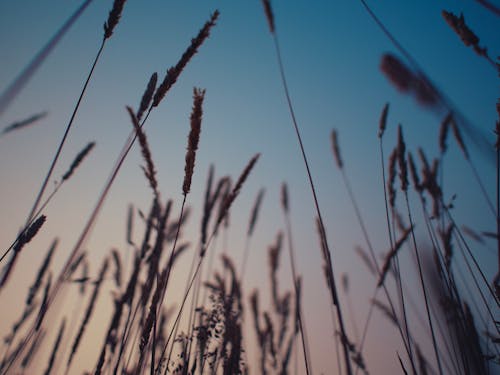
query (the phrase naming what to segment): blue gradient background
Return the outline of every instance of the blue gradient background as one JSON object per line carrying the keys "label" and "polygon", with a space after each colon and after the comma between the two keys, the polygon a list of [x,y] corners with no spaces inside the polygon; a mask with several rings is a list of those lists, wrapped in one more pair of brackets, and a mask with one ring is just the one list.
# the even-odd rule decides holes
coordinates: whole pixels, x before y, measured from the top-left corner
{"label": "blue gradient background", "polygon": [[[250,211],[259,188],[267,188],[249,259],[246,289],[268,285],[267,248],[284,225],[279,201],[280,184],[285,180],[289,186],[297,261],[304,280],[304,310],[309,329],[315,373],[336,373],[328,295],[324,284],[311,195],[283,92],[273,44],[260,1],[175,2],[162,0],[127,1],[121,21],[106,47],[85,96],[53,179],[59,179],[80,149],[90,140],[98,142],[95,150],[47,208],[48,221],[35,241],[23,252],[8,288],[2,292],[2,333],[21,311],[24,293],[53,237],[61,237],[54,272],[60,267],[75,242],[132,127],[124,105],[137,106],[151,73],[157,71],[161,81],[167,68],[173,66],[215,8],[222,12],[216,27],[160,106],[151,113],[146,130],[157,169],[162,198],[174,198],[177,212],[179,208],[193,86],[206,88],[202,132],[189,204],[194,210],[184,238],[197,243],[205,180],[209,165],[215,163],[217,176],[229,174],[236,178],[253,153],[263,154],[232,210],[226,249],[239,265]],[[351,282],[349,297],[354,313],[346,312],[351,333],[353,321],[361,330],[375,282],[353,250],[355,245],[365,245],[346,191],[332,157],[329,137],[332,127],[339,131],[341,153],[377,253],[388,249],[377,134],[379,116],[385,102],[390,102],[388,129],[384,141],[387,156],[395,143],[396,125],[401,122],[410,151],[421,145],[429,155],[436,155],[440,119],[395,90],[378,69],[382,53],[397,52],[358,1],[273,1],[274,12],[288,83],[333,250],[334,268],[338,275],[348,273]],[[24,221],[55,150],[100,43],[111,1],[95,1],[75,24],[26,87],[0,119],[2,127],[40,111],[49,110],[49,116],[36,125],[0,138],[0,206],[0,248],[7,248]],[[492,142],[499,83],[495,70],[461,43],[441,17],[442,8],[464,16],[493,58],[500,53],[499,19],[473,1],[397,1],[373,2],[373,10],[420,64],[431,79]],[[0,2],[0,90],[6,87],[80,3],[76,1],[5,1]],[[122,169],[87,244],[95,275],[98,262],[112,246],[125,250],[125,228],[128,203],[147,211],[152,196],[139,167],[142,163],[138,148],[134,148]],[[469,169],[451,138],[445,162],[445,199],[456,193],[455,214],[459,221],[478,230],[494,231],[494,222]],[[403,352],[396,331],[380,314],[376,316],[369,332],[365,356],[371,374],[399,372],[395,351]],[[471,155],[492,198],[494,191],[494,164],[472,148]],[[89,344],[79,358],[82,369],[91,369],[102,338],[97,324],[94,329],[96,344]],[[497,270],[494,252],[481,248],[480,263],[491,278]],[[282,288],[290,286],[288,258],[282,252]],[[409,288],[415,283],[415,301],[419,298],[410,257],[406,258]],[[423,350],[432,358],[430,347]]]}

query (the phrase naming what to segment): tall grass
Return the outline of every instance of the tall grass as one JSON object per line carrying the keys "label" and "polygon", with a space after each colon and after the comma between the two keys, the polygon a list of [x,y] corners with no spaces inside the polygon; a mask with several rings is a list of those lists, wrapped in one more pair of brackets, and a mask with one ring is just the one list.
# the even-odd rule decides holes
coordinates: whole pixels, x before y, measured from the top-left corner
{"label": "tall grass", "polygon": [[[86,221],[74,232],[74,246],[61,249],[59,234],[50,223],[47,205],[62,198],[59,188],[89,164],[87,157],[96,144],[90,141],[77,155],[46,200],[42,200],[66,144],[88,86],[106,44],[120,21],[125,0],[115,0],[104,26],[103,39],[47,172],[26,220],[1,256],[0,300],[4,309],[10,310],[9,290],[21,295],[22,312],[12,321],[1,321],[4,338],[0,353],[0,374],[76,373],[113,374],[268,374],[311,373],[368,374],[375,364],[368,345],[371,327],[388,323],[400,342],[386,349],[384,361],[396,363],[401,374],[500,374],[499,266],[495,277],[478,259],[500,264],[499,174],[499,142],[493,145],[474,129],[364,0],[360,3],[403,57],[390,53],[382,54],[379,70],[401,93],[414,97],[424,110],[446,114],[439,130],[431,135],[439,144],[438,156],[432,156],[403,138],[403,124],[394,129],[388,103],[381,113],[378,130],[380,155],[365,155],[380,160],[379,180],[372,185],[383,185],[383,195],[368,197],[386,210],[376,213],[387,228],[385,252],[378,252],[357,183],[350,182],[350,160],[340,153],[341,129],[331,131],[331,152],[344,184],[348,199],[356,219],[367,250],[357,248],[362,260],[354,269],[342,270],[338,262],[341,253],[330,245],[335,228],[322,218],[329,206],[321,201],[317,181],[313,178],[314,158],[308,157],[285,69],[286,61],[278,36],[280,14],[276,18],[270,0],[263,0],[262,18],[267,19],[278,67],[276,78],[281,84],[296,143],[292,148],[306,168],[302,178],[311,190],[311,199],[290,194],[287,183],[281,184],[280,199],[272,199],[280,190],[264,179],[256,192],[253,177],[268,162],[257,148],[236,179],[226,174],[217,179],[211,164],[202,203],[198,208],[200,191],[199,180],[205,136],[213,130],[202,124],[214,88],[192,90],[192,114],[184,116],[187,145],[182,164],[160,168],[158,143],[146,127],[152,111],[171,99],[170,93],[219,22],[219,11],[212,13],[159,84],[157,72],[151,75],[137,109],[123,103],[121,110],[132,128],[106,180],[90,179],[84,182],[103,187]],[[119,176],[137,139],[140,146],[149,210],[141,202],[129,204],[127,215],[114,214],[113,219],[125,225],[125,244],[116,243],[110,250],[87,247],[94,227],[111,225],[97,220],[113,187],[123,182]],[[458,147],[473,175],[477,198],[485,204],[485,215],[493,216],[496,230],[488,234],[465,230],[454,211],[455,197],[449,195],[445,162],[450,147]],[[478,168],[477,152],[468,150],[468,142],[497,151],[496,206],[492,200]],[[484,61],[500,70],[465,20],[448,11],[443,11],[444,22]],[[39,238],[46,229],[55,238],[43,257],[36,272],[28,272],[34,248],[42,246]],[[361,311],[348,281],[359,274],[372,282],[364,285],[369,311]],[[160,176],[171,168],[185,171],[177,183],[179,196],[163,191]],[[1,135],[6,137],[45,117],[45,112],[7,126]],[[315,223],[319,239],[301,250],[295,239]],[[253,206],[245,214],[249,224],[240,229],[243,196],[256,196]],[[298,261],[303,252],[319,253],[323,263],[311,267]],[[284,220],[267,239],[272,213],[281,211]],[[478,255],[490,235],[496,241],[494,254]],[[295,201],[312,208],[312,218],[290,208]],[[397,139],[387,160],[383,137]],[[328,369],[319,364],[317,352],[328,352]],[[255,268],[255,252],[265,252],[267,259]],[[332,324],[318,320],[314,314],[332,316]],[[479,2],[493,14],[498,10],[488,2]],[[8,97],[17,94],[26,75],[15,90],[7,88]],[[239,237],[236,245],[227,238],[235,231]],[[376,145],[376,118],[370,135]],[[47,55],[62,34],[48,43]],[[250,285],[256,276],[261,280],[257,288]],[[332,300],[321,304],[316,294]],[[199,217],[190,218],[190,204]],[[75,187],[73,199],[78,199],[79,187]],[[342,281],[345,296],[336,287]],[[31,62],[25,70],[35,73]],[[294,221],[302,218],[299,231]],[[448,144],[450,135],[454,137],[454,146]],[[318,290],[306,287],[317,282]],[[328,141],[318,147],[329,149]],[[261,55],[266,62],[274,57]],[[171,143],[186,143],[176,138]],[[467,236],[477,239],[471,244]]]}

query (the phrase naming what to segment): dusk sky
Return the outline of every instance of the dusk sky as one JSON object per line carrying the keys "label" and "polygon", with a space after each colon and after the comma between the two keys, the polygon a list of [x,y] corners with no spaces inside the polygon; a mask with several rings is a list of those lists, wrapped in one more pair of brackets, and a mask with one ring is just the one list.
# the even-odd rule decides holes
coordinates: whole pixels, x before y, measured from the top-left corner
{"label": "dusk sky", "polygon": [[[133,126],[124,106],[137,107],[151,74],[156,71],[161,81],[168,67],[174,66],[192,39],[217,8],[221,12],[216,26],[159,107],[153,110],[145,126],[155,164],[162,200],[172,198],[176,214],[180,209],[193,86],[206,89],[201,136],[189,202],[192,212],[182,239],[197,244],[206,178],[210,164],[214,164],[217,178],[228,174],[235,180],[254,153],[262,155],[232,208],[226,242],[228,254],[240,265],[250,211],[260,188],[266,191],[250,250],[245,280],[245,299],[253,288],[262,288],[264,308],[268,302],[267,250],[285,225],[279,199],[282,181],[288,184],[297,264],[304,281],[303,306],[309,330],[314,374],[336,374],[330,303],[323,274],[312,196],[285,98],[273,41],[260,0],[189,1],[128,0],[113,36],[107,41],[47,191],[62,177],[77,153],[90,141],[96,141],[95,149],[46,208],[47,222],[37,237],[23,251],[10,282],[0,295],[2,338],[21,311],[26,289],[53,238],[61,238],[53,271],[55,276],[73,247]],[[341,292],[349,333],[362,330],[376,281],[353,250],[356,245],[367,247],[331,150],[330,132],[336,128],[346,171],[376,251],[381,258],[389,250],[377,130],[383,104],[390,103],[384,150],[386,160],[396,143],[397,125],[401,123],[408,148],[413,154],[421,146],[430,158],[438,155],[439,126],[447,111],[430,111],[396,89],[379,69],[383,54],[391,53],[409,64],[370,17],[360,1],[347,0],[310,2],[273,0],[272,5],[289,90],[316,186],[337,276],[348,274],[350,285],[348,296]],[[0,249],[7,249],[24,223],[58,145],[103,36],[103,25],[113,4],[112,0],[92,2],[0,117],[0,129],[45,110],[49,114],[34,125],[0,137]],[[493,202],[495,194],[494,127],[498,117],[494,106],[500,94],[497,70],[463,44],[440,15],[443,9],[463,16],[494,60],[500,53],[500,18],[472,0],[416,1],[369,1],[374,12],[416,61],[430,80],[468,120],[474,132],[487,140],[477,146],[465,137],[473,162]],[[0,2],[0,95],[78,7],[82,1],[5,0]],[[93,274],[97,274],[100,262],[112,247],[120,250],[125,260],[127,251],[125,236],[128,205],[147,213],[153,196],[140,167],[144,164],[137,146],[129,154],[86,244]],[[458,223],[480,231],[495,231],[495,220],[466,161],[451,136],[444,162],[444,200],[448,202],[455,193],[454,214]],[[396,352],[403,352],[397,330],[377,311],[367,337],[365,357],[370,374],[401,373]],[[101,326],[94,325],[95,345],[88,344],[73,372],[92,370],[109,317],[103,312]],[[494,241],[477,248],[478,259],[490,281],[498,270]],[[417,279],[408,247],[401,260],[408,269],[408,288],[415,289],[414,300],[420,306]],[[291,288],[288,254],[283,250],[280,272],[282,290]],[[191,252],[179,267],[179,289],[183,289]],[[414,195],[416,227],[423,231],[420,207]],[[218,253],[224,244],[222,236],[214,245]],[[137,215],[137,241],[142,229]],[[250,347],[247,362],[254,363]],[[424,347],[432,362],[432,350]],[[249,342],[254,338],[249,325]],[[100,296],[109,297],[111,288]]]}

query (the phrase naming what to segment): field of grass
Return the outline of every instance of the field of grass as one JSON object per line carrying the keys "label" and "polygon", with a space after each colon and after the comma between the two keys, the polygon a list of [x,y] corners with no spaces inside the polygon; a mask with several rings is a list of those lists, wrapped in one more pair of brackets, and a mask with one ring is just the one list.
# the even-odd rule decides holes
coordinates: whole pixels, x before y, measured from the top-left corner
{"label": "field of grass", "polygon": [[156,0],[145,4],[130,0],[45,5],[23,0],[16,4],[0,4],[0,32],[6,65],[0,76],[1,245],[0,276],[1,335],[0,374],[390,374],[500,374],[500,197],[500,112],[499,7],[491,1],[470,1],[461,8],[438,9],[431,1],[398,9],[361,1],[344,4],[284,4],[266,0],[241,3],[166,5]]}

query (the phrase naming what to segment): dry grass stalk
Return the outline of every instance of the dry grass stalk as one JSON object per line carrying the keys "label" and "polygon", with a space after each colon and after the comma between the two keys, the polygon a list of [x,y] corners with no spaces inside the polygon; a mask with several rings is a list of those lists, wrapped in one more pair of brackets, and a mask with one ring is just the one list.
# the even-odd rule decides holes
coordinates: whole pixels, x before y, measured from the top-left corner
{"label": "dry grass stalk", "polygon": [[349,292],[349,278],[348,274],[344,272],[344,273],[341,274],[341,285],[343,290],[345,294],[348,294]]}
{"label": "dry grass stalk", "polygon": [[408,163],[409,167],[410,175],[412,179],[413,185],[416,191],[420,193],[423,191],[423,188],[419,178],[415,162],[413,158],[413,156],[409,151],[408,154]]}
{"label": "dry grass stalk", "polygon": [[108,329],[95,369],[95,375],[100,375],[105,361],[107,349],[108,345],[111,353],[114,353],[116,346],[118,342],[116,339],[116,332],[118,332],[119,328],[124,305],[125,305],[125,295],[122,295],[122,298],[115,300],[114,313],[110,323]]}
{"label": "dry grass stalk", "polygon": [[12,124],[4,128],[0,134],[0,136],[2,136],[15,130],[17,130],[28,126],[46,117],[48,113],[48,112],[45,111],[34,115],[26,119],[12,123]]}
{"label": "dry grass stalk", "polygon": [[397,148],[395,148],[392,152],[389,158],[389,166],[388,170],[389,172],[387,184],[387,189],[389,197],[389,203],[392,208],[396,207],[395,206],[396,194],[395,184],[395,180],[397,175],[396,171],[397,155],[398,155]]}
{"label": "dry grass stalk", "polygon": [[148,272],[146,281],[142,286],[141,305],[145,308],[153,289],[154,282],[158,275],[161,253],[164,247],[164,243],[166,231],[165,231],[170,213],[172,204],[172,200],[169,200],[159,220],[157,231],[157,235],[153,249],[148,260]]}
{"label": "dry grass stalk", "polygon": [[387,274],[390,268],[391,263],[394,258],[403,244],[407,239],[413,228],[407,228],[402,235],[395,243],[393,248],[386,256],[380,273],[379,280],[377,284],[378,287],[382,286],[385,280]]}
{"label": "dry grass stalk", "polygon": [[475,373],[482,374],[487,373],[483,351],[481,347],[481,340],[474,321],[474,317],[472,313],[468,304],[464,302],[463,311],[464,315],[463,320],[464,325],[467,345],[467,352],[466,354],[469,358],[470,363],[472,372]]}
{"label": "dry grass stalk", "polygon": [[451,122],[452,122],[453,114],[454,113],[450,112],[446,116],[441,123],[439,134],[439,145],[441,154],[445,153],[447,149],[447,137],[448,135]]}
{"label": "dry grass stalk", "polygon": [[42,283],[43,278],[48,268],[52,258],[54,252],[58,243],[57,239],[53,241],[53,242],[49,249],[49,250],[37,273],[35,280],[29,289],[29,292],[26,301],[26,305],[31,305],[36,294],[40,287]]}
{"label": "dry grass stalk", "polygon": [[155,324],[158,307],[162,293],[166,285],[169,267],[165,267],[160,276],[158,276],[157,281],[156,289],[152,299],[147,317],[142,328],[141,339],[139,345],[139,359],[138,370],[141,371],[145,360],[148,356],[145,351],[148,346],[151,333],[153,336],[153,340],[156,333],[153,329],[153,322]]}
{"label": "dry grass stalk", "polygon": [[343,162],[340,153],[340,151],[338,143],[338,136],[337,132],[334,128],[331,133],[331,139],[333,154],[337,165],[339,169],[343,169]]}
{"label": "dry grass stalk", "polygon": [[205,92],[206,91],[195,87],[193,90],[193,107],[190,119],[190,123],[191,129],[188,138],[188,143],[187,152],[185,158],[185,175],[182,189],[185,197],[189,193],[191,185],[192,177],[194,170],[195,160],[200,136],[202,115],[203,113],[202,108]]}
{"label": "dry grass stalk", "polygon": [[[87,279],[89,276],[89,264],[86,260],[83,262],[81,274],[82,279]],[[86,287],[86,283],[81,283],[80,286],[79,290],[80,294],[83,297],[85,295]]]}
{"label": "dry grass stalk", "polygon": [[271,286],[272,294],[272,298],[274,305],[276,311],[279,311],[280,301],[279,303],[278,286],[278,282],[277,273],[279,266],[279,257],[281,252],[283,235],[280,231],[276,238],[276,243],[269,247],[268,254],[268,258],[270,273]]}
{"label": "dry grass stalk", "polygon": [[391,54],[385,54],[382,59],[380,67],[382,71],[397,89],[402,92],[407,92],[411,90],[413,84],[414,76],[410,69],[398,59],[398,58]]}
{"label": "dry grass stalk", "polygon": [[263,4],[266,17],[269,27],[271,33],[274,34],[275,32],[274,16],[273,13],[271,5],[270,0],[262,0],[262,4]]}
{"label": "dry grass stalk", "polygon": [[436,159],[431,167],[429,163],[425,154],[421,148],[419,147],[418,152],[422,165],[421,171],[422,179],[421,188],[427,191],[433,200],[433,214],[435,217],[439,217],[441,211],[441,207],[442,191],[437,179],[439,165]]}
{"label": "dry grass stalk", "polygon": [[[32,314],[35,311],[36,307],[36,303],[34,304],[26,305],[25,309],[24,309],[23,313],[17,321],[12,325],[12,329],[10,334],[9,335],[4,337],[4,343],[10,345],[13,343],[15,336],[19,330]],[[1,370],[1,365],[0,368]]]}
{"label": "dry grass stalk", "polygon": [[247,165],[238,179],[234,187],[224,200],[220,210],[216,226],[219,226],[222,221],[228,212],[232,204],[238,195],[243,185],[254,166],[260,156],[259,152],[258,154],[254,155]]}
{"label": "dry grass stalk", "polygon": [[260,322],[260,312],[259,295],[257,290],[254,290],[250,296],[250,305],[252,313],[254,329],[257,337],[258,345],[260,352],[260,369],[262,374],[266,374],[266,364],[265,366],[266,358],[266,353],[267,349],[266,340],[266,333]]}
{"label": "dry grass stalk", "polygon": [[469,161],[469,154],[459,128],[454,118],[452,118],[450,123],[453,134],[457,143],[462,151],[464,155],[465,159]]}
{"label": "dry grass stalk", "polygon": [[[28,224],[34,217],[46,188],[65,143],[68,136],[81,102],[85,94],[86,90],[105,45],[106,38],[103,38],[103,40],[89,72],[74,108],[68,124],[67,124],[62,138],[58,145],[54,156],[33,204],[26,220]],[[49,43],[45,49],[39,54],[33,63],[33,65],[28,68],[36,69],[47,56],[51,49],[56,45],[58,41],[66,32],[71,25],[89,4],[92,0],[87,0],[63,26],[53,39]],[[33,71],[22,72],[24,76],[20,79],[26,79],[33,74]],[[76,254],[77,248],[70,257],[68,264]],[[59,286],[55,289],[58,290]]]}
{"label": "dry grass stalk", "polygon": [[247,236],[249,237],[253,234],[257,220],[260,209],[264,197],[265,191],[266,190],[263,188],[259,190],[259,191],[253,207],[252,210],[249,222],[249,224],[247,232]]}
{"label": "dry grass stalk", "polygon": [[221,215],[222,215],[226,225],[229,220],[229,211],[224,214],[226,207],[226,201],[231,193],[232,189],[233,182],[229,176],[223,178],[223,183],[221,187],[221,190],[219,194],[219,203],[217,209],[216,222],[214,230],[216,234],[218,229],[218,221]]}
{"label": "dry grass stalk", "polygon": [[127,287],[122,297],[123,303],[132,306],[133,298],[135,294],[136,287],[138,283],[138,279],[140,271],[141,260],[140,256],[136,255],[134,262],[133,270],[128,282]]}
{"label": "dry grass stalk", "polygon": [[59,329],[59,331],[50,356],[48,364],[44,374],[49,375],[52,371],[55,361],[58,350],[61,343],[65,328],[66,320],[64,318]]}
{"label": "dry grass stalk", "polygon": [[134,243],[132,239],[133,226],[134,218],[134,208],[132,204],[130,204],[128,208],[127,218],[126,235],[126,241],[128,245],[134,246]]}
{"label": "dry grass stalk", "polygon": [[398,141],[397,148],[398,164],[400,173],[399,173],[401,185],[401,189],[406,192],[408,188],[408,175],[406,159],[406,148],[403,136],[401,124],[398,127]]}
{"label": "dry grass stalk", "polygon": [[107,257],[102,265],[99,275],[95,283],[92,295],[90,299],[82,321],[79,328],[78,332],[73,342],[71,352],[67,362],[67,367],[69,368],[73,358],[77,351],[85,330],[94,310],[102,283],[105,278],[109,263]]}
{"label": "dry grass stalk", "polygon": [[428,375],[429,373],[427,369],[428,366],[427,361],[424,356],[420,349],[420,348],[417,344],[416,349],[417,355],[417,359],[419,366],[419,370],[421,375]]}
{"label": "dry grass stalk", "polygon": [[151,76],[145,91],[142,97],[140,105],[138,110],[136,114],[138,121],[141,121],[142,117],[145,112],[149,107],[151,103],[156,86],[157,82],[158,76],[156,72],[154,72]]}
{"label": "dry grass stalk", "polygon": [[208,37],[211,29],[215,24],[219,14],[217,9],[211,16],[209,21],[207,21],[196,37],[191,40],[191,44],[183,54],[181,58],[175,66],[168,69],[165,78],[156,91],[153,98],[152,107],[158,106],[161,101],[165,96],[169,89],[174,85],[182,71],[190,60],[196,53],[198,49]]}
{"label": "dry grass stalk", "polygon": [[421,73],[415,73],[400,60],[392,54],[384,54],[381,61],[380,68],[381,70],[396,88],[401,92],[414,95],[415,99],[422,105],[430,108],[437,107],[442,101],[442,99],[438,92],[432,85],[428,79]]}
{"label": "dry grass stalk", "polygon": [[281,188],[281,204],[285,214],[288,214],[289,212],[289,200],[287,184],[284,182],[283,181]]}
{"label": "dry grass stalk", "polygon": [[371,301],[375,307],[377,307],[395,326],[398,326],[399,324],[398,320],[393,311],[386,305],[380,301],[376,299],[372,299]]}
{"label": "dry grass stalk", "polygon": [[215,171],[215,168],[213,164],[210,164],[209,169],[206,185],[204,197],[203,208],[203,214],[201,224],[201,241],[203,245],[206,241],[207,229],[211,214],[215,201],[216,200],[212,198],[213,196],[212,190]]}
{"label": "dry grass stalk", "polygon": [[159,200],[158,184],[156,178],[156,172],[152,158],[151,153],[147,139],[145,134],[142,130],[142,128],[137,119],[131,107],[126,106],[127,110],[129,113],[131,119],[138,138],[141,148],[141,152],[146,163],[146,167],[142,167],[144,173],[153,191],[156,200]]}
{"label": "dry grass stalk", "polygon": [[140,255],[141,259],[146,257],[147,254],[150,249],[149,241],[153,230],[155,225],[155,221],[159,219],[160,213],[160,209],[159,202],[153,198],[153,203],[146,220],[144,216],[140,210],[139,214],[145,221],[146,226],[145,231],[140,249]]}
{"label": "dry grass stalk", "polygon": [[386,103],[384,106],[379,122],[379,126],[378,137],[381,138],[382,138],[386,128],[388,113],[389,107],[389,103]]}
{"label": "dry grass stalk", "polygon": [[330,260],[330,256],[328,250],[324,241],[324,233],[321,224],[318,218],[316,221],[318,233],[320,241],[320,245],[324,263],[323,268],[325,275],[327,287],[332,294],[332,298],[334,305],[336,302],[336,296],[334,296],[334,290],[332,287],[333,282],[334,282],[332,273],[329,264]]}
{"label": "dry grass stalk", "polygon": [[46,220],[46,215],[42,215],[32,223],[25,232],[22,233],[15,246],[14,247],[14,251],[16,252],[20,252],[25,245],[30,242],[33,238],[38,232]]}
{"label": "dry grass stalk", "polygon": [[469,227],[465,225],[462,225],[461,230],[462,232],[470,237],[476,241],[481,244],[484,244],[484,240],[483,239],[476,231]]}
{"label": "dry grass stalk", "polygon": [[26,369],[29,365],[41,346],[41,343],[45,337],[46,333],[45,330],[42,330],[36,334],[34,339],[32,341],[31,345],[27,351],[21,362],[21,367],[22,369]]}
{"label": "dry grass stalk", "polygon": [[496,240],[499,238],[498,234],[493,232],[487,231],[482,231],[481,234],[486,237],[489,238]]}
{"label": "dry grass stalk", "polygon": [[48,302],[49,294],[51,287],[51,283],[52,275],[50,272],[47,281],[45,285],[43,299],[42,298],[42,303],[39,310],[35,327],[35,328],[37,332],[40,328],[46,314],[46,313],[48,306]]}
{"label": "dry grass stalk", "polygon": [[370,272],[371,274],[375,275],[376,271],[375,267],[371,258],[364,249],[360,246],[355,246],[354,249],[357,255],[359,256]]}
{"label": "dry grass stalk", "polygon": [[25,245],[32,240],[44,223],[46,219],[46,215],[42,215],[37,219],[24,231],[19,235],[17,240],[13,248],[13,253],[8,264],[5,266],[2,277],[0,281],[0,289],[4,287],[7,282],[14,267],[18,258],[18,256]]}
{"label": "dry grass stalk", "polygon": [[472,47],[477,54],[481,56],[487,56],[487,49],[479,46],[479,39],[471,29],[466,25],[465,20],[462,13],[459,18],[454,14],[443,9],[442,15],[446,22],[452,29],[461,39],[465,46]]}
{"label": "dry grass stalk", "polygon": [[453,233],[453,231],[455,228],[453,224],[451,224],[443,231],[439,231],[443,247],[444,255],[444,261],[446,268],[448,271],[450,270],[453,252],[453,247],[451,242]]}
{"label": "dry grass stalk", "polygon": [[74,172],[83,161],[85,157],[89,154],[94,147],[95,146],[95,142],[89,142],[85,147],[85,148],[80,151],[70,166],[70,167],[67,172],[63,175],[62,180],[63,181],[68,180]]}
{"label": "dry grass stalk", "polygon": [[71,277],[76,270],[79,266],[86,258],[86,252],[84,251],[76,258],[70,266],[68,272],[68,278]]}
{"label": "dry grass stalk", "polygon": [[[0,372],[1,370],[3,375],[9,373],[7,372],[9,368],[9,363],[12,363],[20,354],[23,348],[23,341],[21,340],[11,352],[6,352],[3,356],[2,360],[0,363]],[[6,371],[3,370],[6,369]]]}
{"label": "dry grass stalk", "polygon": [[116,27],[120,19],[123,9],[126,0],[114,0],[113,7],[109,13],[108,18],[104,26],[104,39],[108,39],[112,36],[114,28]]}
{"label": "dry grass stalk", "polygon": [[115,268],[114,278],[116,286],[120,289],[122,282],[122,264],[120,255],[117,249],[112,249],[111,254],[112,254],[112,258],[114,262]]}

